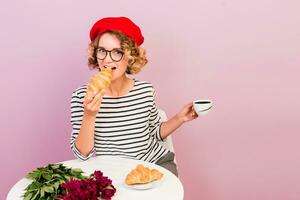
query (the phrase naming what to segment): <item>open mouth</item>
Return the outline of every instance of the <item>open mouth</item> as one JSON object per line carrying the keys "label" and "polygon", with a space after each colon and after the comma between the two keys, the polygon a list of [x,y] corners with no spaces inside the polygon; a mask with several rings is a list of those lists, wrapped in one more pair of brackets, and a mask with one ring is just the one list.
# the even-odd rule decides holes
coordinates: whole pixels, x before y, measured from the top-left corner
{"label": "open mouth", "polygon": [[105,68],[109,67],[113,70],[114,70],[118,69],[114,66],[104,65]]}

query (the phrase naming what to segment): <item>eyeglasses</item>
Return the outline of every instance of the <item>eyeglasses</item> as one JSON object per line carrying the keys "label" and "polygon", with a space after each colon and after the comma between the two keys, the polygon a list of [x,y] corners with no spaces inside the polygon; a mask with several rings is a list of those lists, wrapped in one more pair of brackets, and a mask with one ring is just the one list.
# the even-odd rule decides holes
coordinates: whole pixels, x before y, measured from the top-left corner
{"label": "eyeglasses", "polygon": [[100,60],[104,60],[106,57],[108,52],[110,56],[110,57],[113,61],[117,62],[121,60],[124,54],[124,53],[121,49],[117,48],[115,48],[109,51],[102,47],[98,47],[96,50],[96,57]]}

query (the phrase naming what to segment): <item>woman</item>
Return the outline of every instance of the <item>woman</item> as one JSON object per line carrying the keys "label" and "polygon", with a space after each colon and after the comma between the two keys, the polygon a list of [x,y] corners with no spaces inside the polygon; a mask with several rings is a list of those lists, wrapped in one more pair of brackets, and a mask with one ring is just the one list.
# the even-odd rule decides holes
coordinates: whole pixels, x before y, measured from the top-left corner
{"label": "woman", "polygon": [[71,122],[73,130],[71,140],[71,147],[77,157],[83,160],[90,158],[95,151],[97,156],[103,155],[119,156],[152,162],[167,168],[177,176],[177,169],[174,160],[174,154],[160,144],[158,141],[162,141],[185,122],[195,119],[197,116],[192,107],[192,103],[187,104],[180,112],[166,122],[161,122],[155,102],[155,92],[153,87],[150,83],[129,78],[127,74],[137,74],[147,62],[145,51],[140,46],[144,40],[139,27],[129,19],[125,17],[111,17],[109,18],[104,18],[96,22],[91,29],[90,34],[91,42],[89,46],[89,66],[100,70],[110,66],[113,70],[111,86],[107,89],[99,92],[89,99],[85,98],[86,90],[86,86],[81,87],[74,91],[72,95],[71,108]]}

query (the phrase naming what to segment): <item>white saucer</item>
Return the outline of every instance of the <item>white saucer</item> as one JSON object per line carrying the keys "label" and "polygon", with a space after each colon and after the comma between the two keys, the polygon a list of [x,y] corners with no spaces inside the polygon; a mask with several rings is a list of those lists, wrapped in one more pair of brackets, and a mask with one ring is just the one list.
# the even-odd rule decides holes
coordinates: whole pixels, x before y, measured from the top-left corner
{"label": "white saucer", "polygon": [[161,179],[154,181],[151,182],[146,184],[140,184],[128,185],[125,183],[123,183],[127,186],[126,187],[137,190],[146,190],[154,188],[159,186],[163,180],[162,181],[163,177],[162,177]]}

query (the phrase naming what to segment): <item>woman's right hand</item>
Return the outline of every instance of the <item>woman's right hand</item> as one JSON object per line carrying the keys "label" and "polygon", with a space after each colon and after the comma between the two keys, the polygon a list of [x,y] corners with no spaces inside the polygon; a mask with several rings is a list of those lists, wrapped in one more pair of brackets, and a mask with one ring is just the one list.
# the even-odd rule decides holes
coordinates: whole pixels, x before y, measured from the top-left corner
{"label": "woman's right hand", "polygon": [[94,118],[98,112],[100,108],[103,97],[105,93],[105,90],[101,90],[101,91],[97,93],[91,98],[85,98],[84,101],[83,106],[84,104],[84,114],[89,116],[93,116]]}

